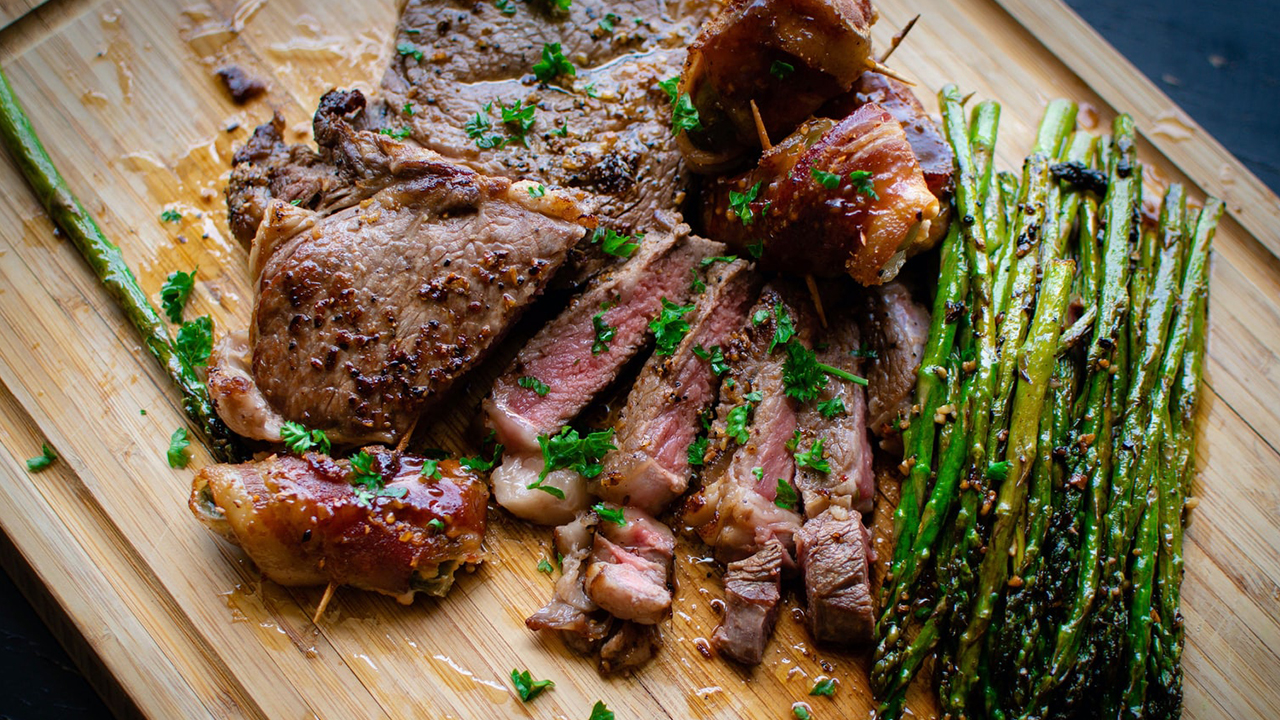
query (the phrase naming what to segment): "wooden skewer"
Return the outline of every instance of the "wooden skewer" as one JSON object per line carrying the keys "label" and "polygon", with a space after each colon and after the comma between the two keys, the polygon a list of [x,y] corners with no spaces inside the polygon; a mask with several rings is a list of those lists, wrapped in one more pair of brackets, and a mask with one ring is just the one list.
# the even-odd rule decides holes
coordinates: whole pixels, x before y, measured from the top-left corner
{"label": "wooden skewer", "polygon": [[896,71],[881,63],[872,58],[866,58],[865,63],[867,69],[887,76],[897,80],[909,86],[914,86],[915,83],[900,74]]}
{"label": "wooden skewer", "polygon": [[920,14],[917,14],[897,33],[893,37],[888,48],[882,54],[878,59],[880,63],[884,64],[901,43],[920,18]]}
{"label": "wooden skewer", "polygon": [[402,453],[407,447],[412,437],[421,416],[416,417],[408,430],[400,439],[395,449],[397,453]]}
{"label": "wooden skewer", "polygon": [[822,328],[826,329],[828,324],[815,280],[812,274],[806,274],[805,279],[820,321]]}
{"label": "wooden skewer", "polygon": [[764,151],[768,151],[772,149],[772,144],[769,138],[760,113],[754,99],[751,99],[750,105],[761,145]]}
{"label": "wooden skewer", "polygon": [[337,586],[334,582],[330,582],[327,586],[315,613],[313,617],[313,624],[318,625],[320,620],[333,596]]}

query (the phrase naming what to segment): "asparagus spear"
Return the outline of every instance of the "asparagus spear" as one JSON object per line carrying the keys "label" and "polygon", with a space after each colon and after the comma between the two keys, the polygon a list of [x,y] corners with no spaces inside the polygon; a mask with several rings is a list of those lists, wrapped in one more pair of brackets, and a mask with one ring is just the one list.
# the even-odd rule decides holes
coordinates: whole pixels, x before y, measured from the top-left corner
{"label": "asparagus spear", "polygon": [[0,71],[0,138],[52,220],[72,241],[141,337],[143,344],[174,383],[182,395],[182,404],[191,422],[204,439],[213,457],[223,461],[233,461],[240,455],[238,443],[214,411],[205,386],[193,367],[176,352],[164,321],[138,283],[117,246],[107,239],[95,221],[72,192],[46,152],[4,74]]}

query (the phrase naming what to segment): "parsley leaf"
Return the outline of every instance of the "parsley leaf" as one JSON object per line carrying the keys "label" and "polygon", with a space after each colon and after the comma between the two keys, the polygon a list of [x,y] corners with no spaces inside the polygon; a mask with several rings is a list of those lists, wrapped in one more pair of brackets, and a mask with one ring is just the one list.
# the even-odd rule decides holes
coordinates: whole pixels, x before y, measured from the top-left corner
{"label": "parsley leaf", "polygon": [[[610,429],[590,433],[582,438],[576,430],[566,425],[558,435],[537,437],[544,458],[544,467],[539,475],[538,484],[552,471],[565,468],[571,469],[586,478],[594,478],[602,472],[603,467],[599,462],[609,450],[617,449],[612,441],[614,430]],[[530,484],[529,489],[543,489]]]}
{"label": "parsley leaf", "polygon": [[700,436],[690,443],[687,449],[687,457],[690,466],[701,466],[705,464],[705,458],[709,442],[707,436]]}
{"label": "parsley leaf", "polygon": [[689,323],[682,317],[694,309],[694,305],[680,306],[673,303],[661,297],[662,309],[658,316],[648,324],[649,329],[654,332],[656,349],[655,353],[659,355],[672,355],[690,328]]}
{"label": "parsley leaf", "polygon": [[539,571],[550,575],[554,570],[554,568],[548,560],[544,558],[539,561],[536,568]]}
{"label": "parsley leaf", "polygon": [[849,177],[853,184],[855,191],[859,193],[867,196],[873,200],[880,200],[875,188],[873,178],[873,174],[869,171],[854,171],[850,173]]}
{"label": "parsley leaf", "polygon": [[503,444],[497,443],[494,448],[490,459],[485,459],[483,455],[472,457],[463,457],[459,459],[459,463],[463,467],[476,472],[485,472],[490,470],[497,465],[504,449]]}
{"label": "parsley leaf", "polygon": [[552,136],[561,137],[567,137],[568,132],[567,123],[562,120],[560,127],[551,130],[549,134]]}
{"label": "parsley leaf", "polygon": [[436,533],[443,532],[446,526],[444,522],[437,518],[433,518],[427,522],[427,527]]}
{"label": "parsley leaf", "polygon": [[179,328],[174,345],[174,351],[182,362],[192,367],[207,365],[212,349],[212,336],[213,326],[211,318],[206,315],[191,321],[186,322]]}
{"label": "parsley leaf", "polygon": [[190,444],[188,437],[187,431],[185,427],[179,427],[171,436],[167,456],[168,463],[172,468],[179,469],[185,468],[189,461],[189,457],[186,452]]}
{"label": "parsley leaf", "polygon": [[757,242],[747,245],[746,248],[749,254],[756,259],[760,259],[763,254],[763,240],[758,240]]}
{"label": "parsley leaf", "polygon": [[797,466],[802,467],[806,467],[822,473],[831,473],[831,468],[829,462],[824,458],[823,443],[823,439],[818,437],[808,451],[802,452],[795,452],[794,456]]}
{"label": "parsley leaf", "polygon": [[615,713],[607,708],[603,701],[597,701],[593,707],[588,720],[615,720]]}
{"label": "parsley leaf", "polygon": [[1011,465],[1010,461],[991,462],[987,469],[986,478],[999,483],[1003,483],[1008,477],[1010,471]]}
{"label": "parsley leaf", "polygon": [[565,59],[562,51],[561,44],[557,43],[545,43],[542,52],[542,60],[533,66],[533,71],[537,79],[543,83],[547,83],[561,75],[576,77],[576,69],[572,63]]}
{"label": "parsley leaf", "polygon": [[26,465],[29,471],[33,473],[39,472],[47,468],[57,459],[57,455],[46,443],[42,443],[42,451],[40,455],[30,458],[26,460]]}
{"label": "parsley leaf", "polygon": [[596,503],[592,508],[601,520],[611,522],[621,527],[626,526],[626,521],[624,511],[620,508],[611,508],[602,503]]}
{"label": "parsley leaf", "polygon": [[285,444],[291,452],[300,455],[314,448],[323,454],[329,455],[331,451],[331,445],[324,431],[318,429],[309,431],[301,424],[291,421],[285,421],[281,428],[281,437]]}
{"label": "parsley leaf", "polygon": [[792,710],[794,717],[798,720],[812,720],[812,715],[808,707],[800,703],[793,704]]}
{"label": "parsley leaf", "polygon": [[835,680],[832,678],[824,678],[815,684],[808,694],[811,696],[820,696],[833,697],[835,689]]}
{"label": "parsley leaf", "polygon": [[840,183],[840,175],[822,170],[816,168],[811,168],[811,175],[816,180],[824,187],[829,190],[836,189]]}
{"label": "parsley leaf", "polygon": [[495,7],[502,13],[506,15],[514,15],[517,11],[517,10],[513,3],[513,0],[496,0]]}
{"label": "parsley leaf", "polygon": [[397,45],[396,48],[397,53],[402,56],[411,56],[417,61],[421,61],[424,57],[421,49],[417,48],[413,43],[403,42]]}
{"label": "parsley leaf", "polygon": [[403,140],[411,134],[411,129],[405,126],[393,129],[389,128],[383,128],[379,130],[379,133],[397,140]]}
{"label": "parsley leaf", "polygon": [[840,397],[836,397],[818,404],[817,408],[824,418],[831,419],[837,416],[848,412],[843,400]]}
{"label": "parsley leaf", "polygon": [[794,488],[785,479],[777,478],[775,505],[783,509],[795,510],[798,504],[799,498]]}
{"label": "parsley leaf", "polygon": [[550,392],[550,387],[533,376],[522,376],[517,381],[518,386],[531,390],[540,396],[545,396]]}
{"label": "parsley leaf", "polygon": [[732,408],[726,416],[726,435],[732,438],[740,445],[746,444],[749,438],[748,424],[751,408],[749,403]]}
{"label": "parsley leaf", "polygon": [[779,79],[784,79],[795,71],[795,66],[782,60],[776,60],[772,62],[769,70],[770,74]]}
{"label": "parsley leaf", "polygon": [[548,689],[554,689],[555,685],[551,680],[534,680],[528,670],[521,672],[513,668],[511,675],[513,685],[518,695],[523,702],[529,702]]}
{"label": "parsley leaf", "polygon": [[585,85],[583,89],[584,94],[591,98],[596,99],[600,97],[599,91],[596,87],[594,81]]}
{"label": "parsley leaf", "polygon": [[744,226],[752,224],[755,219],[755,214],[750,206],[751,202],[755,201],[763,185],[761,180],[746,191],[741,193],[730,190],[729,195],[729,204],[731,212],[736,214]]}
{"label": "parsley leaf", "polygon": [[851,356],[860,358],[877,359],[879,354],[876,350],[866,347],[860,347],[854,349],[849,352]]}
{"label": "parsley leaf", "polygon": [[402,108],[402,112],[407,115],[412,116],[416,113],[413,107],[411,102],[406,102]]}
{"label": "parsley leaf", "polygon": [[703,268],[707,267],[717,262],[732,263],[739,258],[735,255],[727,255],[725,256],[716,256],[705,258],[700,261],[699,266]]}
{"label": "parsley leaf", "polygon": [[598,26],[604,33],[611,33],[614,31],[616,23],[621,22],[622,18],[618,15],[610,12],[606,14],[604,18],[599,22]]}
{"label": "parsley leaf", "polygon": [[608,254],[625,258],[629,257],[639,248],[639,242],[643,240],[643,236],[631,236],[619,234],[611,228],[598,228],[593,233],[591,243],[601,242],[603,251]]}
{"label": "parsley leaf", "polygon": [[786,344],[787,357],[784,362],[783,377],[786,395],[800,402],[814,401],[826,384],[827,378],[818,366],[815,353],[798,342]]}
{"label": "parsley leaf", "polygon": [[592,321],[595,335],[592,346],[592,354],[597,355],[610,349],[608,343],[612,341],[616,335],[616,328],[605,323],[603,316],[607,310],[603,309],[592,316]]}
{"label": "parsley leaf", "polygon": [[439,469],[440,459],[425,459],[422,467],[420,473],[423,477],[438,480],[443,479]]}
{"label": "parsley leaf", "polygon": [[182,213],[173,209],[165,209],[160,215],[160,220],[163,222],[177,222],[183,217]]}
{"label": "parsley leaf", "polygon": [[[498,134],[485,135],[491,127],[491,123],[486,113],[476,113],[465,124],[464,129],[469,138],[474,139],[478,148],[483,149],[502,148],[507,140]],[[486,111],[490,107],[486,105]]]}
{"label": "parsley leaf", "polygon": [[769,318],[769,311],[765,308],[760,308],[753,314],[752,321],[753,325],[759,325]]}
{"label": "parsley leaf", "polygon": [[387,489],[381,472],[373,468],[373,457],[363,450],[350,458],[350,482],[354,487],[356,502],[361,505],[370,506],[373,500],[378,497],[404,498],[408,493],[408,489],[404,486]]}
{"label": "parsley leaf", "polygon": [[683,131],[699,131],[703,130],[698,111],[687,93],[680,93],[672,106],[672,120],[673,134],[677,135]]}
{"label": "parsley leaf", "polygon": [[693,351],[696,356],[710,362],[711,369],[715,375],[720,376],[725,374],[729,369],[721,348],[718,344],[713,347],[709,350],[697,344]]}
{"label": "parsley leaf", "polygon": [[701,278],[698,272],[698,268],[694,267],[695,268],[690,268],[691,276],[690,292],[693,294],[700,294],[706,291],[706,283]]}
{"label": "parsley leaf", "polygon": [[534,197],[544,197],[546,193],[546,189],[544,185],[539,184],[528,187],[529,194]]}
{"label": "parsley leaf", "polygon": [[536,106],[531,103],[526,107],[521,100],[512,105],[500,107],[501,119],[515,134],[517,139],[528,147],[527,133],[535,121]]}
{"label": "parsley leaf", "polygon": [[776,320],[774,334],[769,345],[769,352],[772,353],[777,345],[786,345],[795,335],[794,322],[786,308],[780,304],[774,306],[773,310],[773,314]]}
{"label": "parsley leaf", "polygon": [[674,105],[678,96],[678,87],[680,80],[680,76],[675,76],[659,82],[659,87],[666,92],[671,103]]}
{"label": "parsley leaf", "polygon": [[170,273],[162,287],[160,295],[162,307],[171,322],[179,324],[182,320],[182,313],[194,286],[195,268],[189,273],[175,271]]}

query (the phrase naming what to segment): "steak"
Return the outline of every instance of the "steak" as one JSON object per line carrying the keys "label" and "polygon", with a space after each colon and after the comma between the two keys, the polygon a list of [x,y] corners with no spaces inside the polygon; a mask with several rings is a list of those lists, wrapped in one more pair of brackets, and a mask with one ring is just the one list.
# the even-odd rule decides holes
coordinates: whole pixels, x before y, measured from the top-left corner
{"label": "steak", "polygon": [[600,668],[603,673],[624,673],[639,667],[653,657],[661,643],[661,636],[657,625],[647,625],[634,622],[619,622],[613,634],[600,646]]}
{"label": "steak", "polygon": [[[383,165],[382,187],[358,203],[326,214],[272,199],[256,236],[251,261],[258,282],[251,328],[251,383],[211,384],[213,400],[231,429],[249,438],[279,442],[278,426],[232,409],[263,403],[281,418],[326,431],[334,442],[392,442],[412,426],[419,414],[487,353],[544,285],[584,230],[574,222],[582,213],[574,202],[553,192],[535,198],[528,183],[485,177],[440,159],[437,155],[341,123],[334,129],[346,144],[362,146],[363,169]],[[231,365],[211,370],[242,378]]]}
{"label": "steak", "polygon": [[212,465],[201,469],[194,479],[189,506],[197,518],[217,533],[242,547],[269,579],[285,586],[344,584],[393,596],[407,604],[417,592],[443,596],[452,585],[454,572],[461,566],[481,562],[488,493],[483,483],[453,460],[440,461],[438,480],[422,474],[423,458],[368,446],[369,467],[385,484],[386,491],[370,498],[357,495],[350,462],[311,452],[302,457],[274,455],[253,463]]}
{"label": "steak", "polygon": [[593,492],[607,501],[637,507],[651,513],[659,513],[688,487],[690,472],[689,448],[699,432],[699,417],[713,404],[720,381],[711,361],[727,347],[732,334],[745,325],[747,310],[754,301],[762,280],[745,260],[726,263],[714,261],[706,268],[706,290],[698,297],[688,334],[671,355],[651,355],[633,386],[619,417],[615,442],[619,448],[606,456],[603,471],[592,484]]}
{"label": "steak", "polygon": [[623,525],[601,518],[596,527],[593,552],[586,569],[584,585],[587,594],[598,606],[617,618],[654,626],[670,613],[672,597],[670,583],[676,543],[671,530],[643,511],[633,508],[622,508]]}
{"label": "steak", "polygon": [[[543,484],[559,488],[564,498],[530,487],[544,468],[538,437],[556,433],[594,399],[644,347],[650,334],[649,322],[661,312],[663,299],[681,306],[690,294],[690,274],[702,259],[722,251],[724,246],[685,234],[649,233],[632,259],[596,279],[560,316],[544,327],[524,346],[504,375],[498,379],[484,405],[486,420],[507,450],[502,465],[491,477],[497,502],[518,517],[550,524],[566,522],[587,505],[585,481],[576,473],[568,470],[549,473]],[[545,386],[545,392],[521,385],[521,378],[532,378]]]}
{"label": "steak", "polygon": [[817,641],[845,646],[864,645],[871,641],[874,624],[874,608],[869,585],[869,550],[870,533],[863,525],[860,515],[833,503],[828,509],[807,521],[796,537],[797,552],[804,579],[807,601],[807,618],[812,636]]}
{"label": "steak", "polygon": [[570,522],[557,528],[553,533],[556,550],[561,557],[561,576],[556,582],[553,599],[526,620],[526,626],[532,630],[553,630],[575,647],[585,652],[607,636],[612,620],[586,594],[583,584],[585,569],[593,548],[593,529],[597,520],[594,513],[583,513]]}
{"label": "steak", "polygon": [[899,420],[909,418],[917,377],[929,331],[930,313],[924,306],[914,301],[908,288],[899,281],[867,289],[860,316],[862,332],[872,353],[867,369],[868,389],[868,422],[870,429],[883,439],[881,445],[887,449],[897,448],[901,452]]}
{"label": "steak", "polygon": [[713,632],[711,643],[720,655],[746,665],[758,665],[763,661],[764,652],[775,625],[780,602],[781,569],[786,552],[778,541],[772,539],[759,551],[746,559],[730,563],[724,577],[726,607],[724,620]]}

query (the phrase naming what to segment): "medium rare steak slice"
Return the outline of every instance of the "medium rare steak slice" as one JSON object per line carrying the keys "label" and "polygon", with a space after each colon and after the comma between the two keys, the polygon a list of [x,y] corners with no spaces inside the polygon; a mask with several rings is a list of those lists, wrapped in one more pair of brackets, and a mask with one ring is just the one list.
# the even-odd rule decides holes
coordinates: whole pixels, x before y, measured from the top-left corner
{"label": "medium rare steak slice", "polygon": [[[795,443],[797,451],[812,457],[813,462],[797,466],[796,482],[807,518],[814,518],[832,503],[861,512],[870,512],[874,502],[875,480],[872,464],[873,457],[866,425],[866,405],[864,389],[861,385],[832,376],[815,400],[803,404],[798,415],[799,434]],[[852,310],[843,302],[840,308],[827,313],[829,325],[822,337],[825,342],[816,353],[818,362],[861,376],[861,363],[856,354],[860,351],[859,330]],[[814,450],[821,441],[821,451]]]}
{"label": "medium rare steak slice", "polygon": [[899,420],[910,417],[913,395],[930,323],[930,314],[927,308],[914,301],[908,288],[899,281],[867,290],[860,317],[863,336],[872,353],[867,369],[868,389],[868,422],[870,429],[882,438],[881,447],[901,451]]}
{"label": "medium rare steak slice", "polygon": [[507,371],[496,382],[484,405],[486,420],[507,450],[502,465],[491,475],[496,501],[518,517],[546,524],[566,523],[589,502],[584,479],[571,469],[549,472],[541,485],[557,488],[564,497],[533,487],[544,466],[538,437],[555,434],[606,388],[645,345],[650,335],[649,323],[662,311],[664,301],[681,307],[690,293],[690,273],[703,259],[723,251],[723,245],[681,234],[649,233],[631,259],[595,280],[560,316],[540,330],[519,353]]}
{"label": "medium rare steak slice", "polygon": [[724,363],[723,354],[732,335],[745,325],[747,313],[758,292],[762,279],[744,259],[727,263],[714,261],[706,268],[706,290],[698,297],[687,335],[671,355],[652,354],[631,390],[619,419],[615,441],[618,449],[606,455],[603,471],[592,484],[592,491],[605,500],[658,513],[687,489],[690,475],[689,448],[699,433],[699,418],[715,399]]}
{"label": "medium rare steak slice", "polygon": [[772,539],[759,551],[746,559],[730,563],[724,577],[726,604],[724,621],[714,630],[711,642],[719,654],[746,665],[758,665],[763,661],[764,652],[775,625],[780,602],[781,570],[786,553],[778,541]]}
{"label": "medium rare steak slice", "polygon": [[[211,393],[218,408],[244,407],[240,393],[256,393],[281,418],[326,431],[334,442],[393,442],[415,422],[418,415],[486,354],[543,286],[584,231],[576,222],[581,212],[574,202],[551,192],[536,198],[525,184],[481,176],[424,151],[369,133],[346,130],[355,140],[380,150],[393,182],[356,205],[325,215],[273,199],[255,238],[251,265],[260,269],[252,324],[252,386],[212,384]],[[227,412],[226,422],[235,431],[249,438],[279,441],[278,427],[238,412]]]}
{"label": "medium rare steak slice", "polygon": [[807,619],[813,638],[818,641],[846,646],[867,644],[871,640],[874,623],[874,608],[869,585],[869,560],[870,534],[863,524],[860,515],[839,505],[832,504],[828,509],[807,521],[795,539],[807,597]]}
{"label": "medium rare steak slice", "polygon": [[622,525],[602,517],[597,524],[592,555],[587,565],[584,582],[586,593],[598,606],[617,618],[647,625],[657,624],[670,613],[672,597],[670,584],[675,550],[675,541],[671,530],[640,509],[613,507],[622,514]]}

